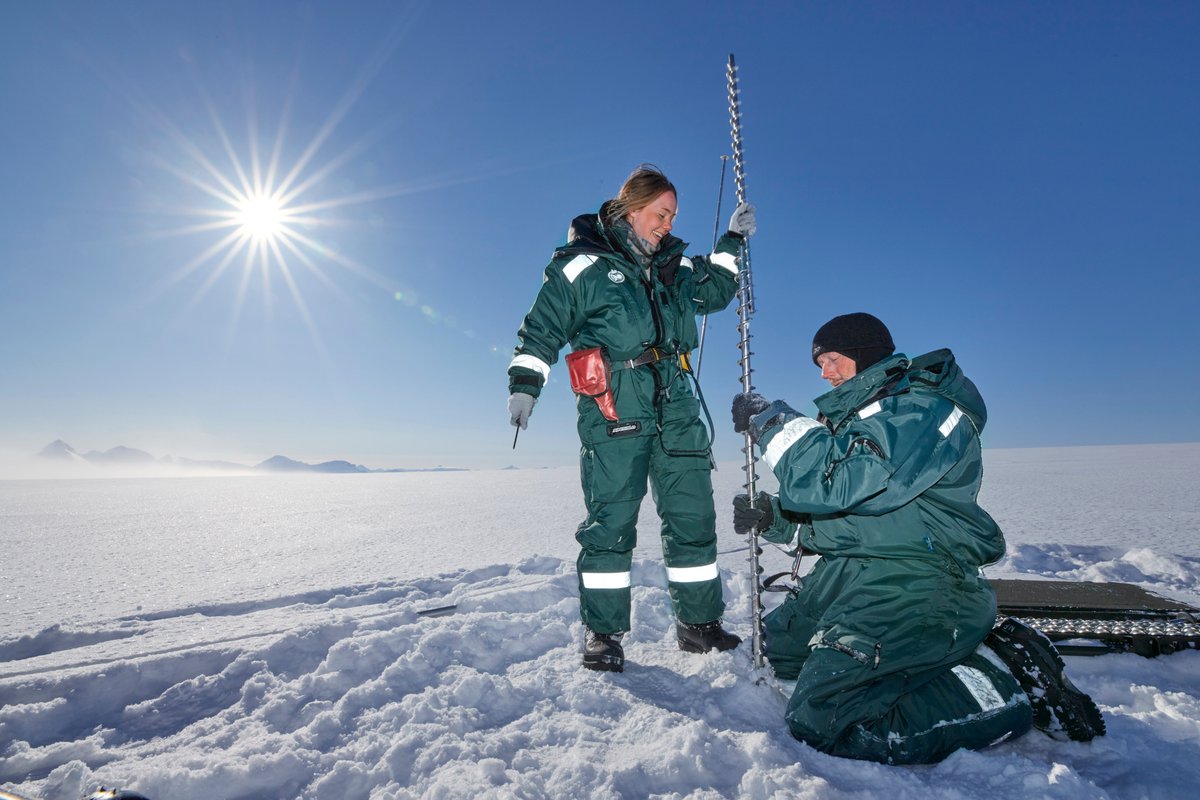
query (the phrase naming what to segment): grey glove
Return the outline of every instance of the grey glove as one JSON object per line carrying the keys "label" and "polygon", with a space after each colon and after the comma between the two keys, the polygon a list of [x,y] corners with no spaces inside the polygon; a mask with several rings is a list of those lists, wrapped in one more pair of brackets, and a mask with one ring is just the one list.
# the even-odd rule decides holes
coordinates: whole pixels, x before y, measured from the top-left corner
{"label": "grey glove", "polygon": [[532,395],[522,392],[513,392],[508,399],[508,408],[511,418],[511,423],[514,427],[527,428],[529,418],[537,399]]}
{"label": "grey glove", "polygon": [[748,203],[742,202],[737,206],[730,220],[729,226],[728,230],[746,237],[753,236],[756,231],[755,207]]}

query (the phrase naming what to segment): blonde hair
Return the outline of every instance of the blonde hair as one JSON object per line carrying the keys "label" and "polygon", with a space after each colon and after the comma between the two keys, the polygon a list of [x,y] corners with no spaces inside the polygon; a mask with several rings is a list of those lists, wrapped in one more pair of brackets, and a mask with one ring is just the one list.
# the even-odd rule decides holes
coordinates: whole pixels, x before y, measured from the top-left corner
{"label": "blonde hair", "polygon": [[635,169],[624,182],[616,198],[610,201],[606,210],[607,221],[611,222],[624,217],[631,212],[640,210],[648,205],[656,198],[665,192],[670,191],[678,197],[676,188],[660,169],[651,164],[642,164]]}

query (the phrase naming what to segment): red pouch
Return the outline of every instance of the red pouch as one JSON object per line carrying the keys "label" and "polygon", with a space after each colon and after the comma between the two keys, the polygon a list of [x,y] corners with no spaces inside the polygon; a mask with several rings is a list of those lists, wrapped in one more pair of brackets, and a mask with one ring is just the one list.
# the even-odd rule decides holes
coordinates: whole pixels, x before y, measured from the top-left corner
{"label": "red pouch", "polygon": [[572,389],[576,394],[594,398],[603,416],[610,421],[618,420],[611,388],[611,366],[602,348],[596,347],[577,351],[567,354],[565,360],[569,372]]}

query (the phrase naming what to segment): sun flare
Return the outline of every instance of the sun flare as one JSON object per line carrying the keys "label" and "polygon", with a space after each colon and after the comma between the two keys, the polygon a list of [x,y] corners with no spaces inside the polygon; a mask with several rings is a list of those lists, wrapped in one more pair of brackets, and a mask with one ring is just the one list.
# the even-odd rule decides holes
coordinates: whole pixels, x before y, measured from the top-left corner
{"label": "sun flare", "polygon": [[[421,301],[410,287],[397,288],[396,279],[349,255],[344,248],[354,229],[375,229],[383,213],[376,204],[395,198],[479,178],[478,171],[432,179],[397,181],[379,186],[361,185],[366,170],[358,160],[386,136],[395,120],[387,120],[364,132],[335,135],[376,70],[398,45],[404,28],[394,30],[375,59],[333,105],[304,140],[293,128],[293,110],[298,101],[290,92],[283,95],[273,135],[261,135],[258,119],[262,111],[251,90],[243,107],[244,131],[241,136],[225,115],[210,94],[201,87],[201,103],[211,127],[183,126],[155,108],[145,107],[151,121],[165,134],[167,147],[151,154],[147,162],[182,183],[182,193],[173,185],[153,197],[166,211],[185,220],[180,225],[155,231],[153,237],[203,237],[185,262],[166,272],[150,291],[159,295],[187,282],[195,288],[184,309],[189,311],[215,295],[232,302],[227,337],[231,343],[249,299],[255,295],[262,300],[262,319],[273,324],[276,300],[288,298],[319,349],[323,349],[319,325],[310,309],[310,300],[353,302],[350,281],[366,281],[433,323],[455,326],[455,320]],[[369,208],[367,216],[354,214],[354,209]]]}
{"label": "sun flare", "polygon": [[225,275],[239,274],[233,296],[231,335],[252,287],[259,285],[264,307],[269,313],[281,286],[316,341],[320,338],[305,298],[305,291],[322,291],[343,297],[334,269],[348,272],[390,291],[393,283],[339,251],[320,235],[321,231],[351,224],[329,215],[333,211],[363,205],[399,192],[389,190],[335,195],[329,192],[330,179],[364,146],[357,142],[317,163],[319,149],[329,139],[335,119],[327,123],[285,169],[287,114],[280,121],[273,147],[265,152],[260,146],[254,114],[248,119],[245,143],[238,149],[214,106],[208,106],[215,138],[193,138],[164,119],[163,125],[179,147],[182,156],[154,158],[154,163],[199,193],[194,204],[183,206],[179,212],[196,220],[160,235],[216,234],[216,238],[161,282],[163,290],[200,271],[208,272],[189,302],[189,308],[198,304]]}

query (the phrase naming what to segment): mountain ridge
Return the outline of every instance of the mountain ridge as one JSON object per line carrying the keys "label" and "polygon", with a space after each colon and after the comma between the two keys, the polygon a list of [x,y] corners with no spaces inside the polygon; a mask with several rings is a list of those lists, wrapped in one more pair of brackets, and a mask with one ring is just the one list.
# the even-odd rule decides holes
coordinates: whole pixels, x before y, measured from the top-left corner
{"label": "mountain ridge", "polygon": [[76,464],[86,463],[101,468],[115,466],[141,466],[162,465],[209,471],[284,473],[301,472],[332,474],[351,474],[417,472],[468,471],[467,468],[447,467],[441,465],[431,468],[371,468],[344,460],[332,460],[313,464],[277,454],[254,465],[216,460],[198,460],[167,455],[160,458],[140,449],[119,445],[104,451],[92,450],[82,454],[62,439],[56,439],[36,454],[39,459]]}

